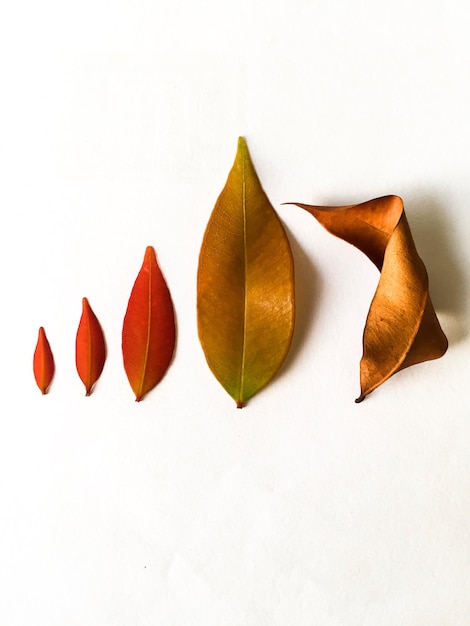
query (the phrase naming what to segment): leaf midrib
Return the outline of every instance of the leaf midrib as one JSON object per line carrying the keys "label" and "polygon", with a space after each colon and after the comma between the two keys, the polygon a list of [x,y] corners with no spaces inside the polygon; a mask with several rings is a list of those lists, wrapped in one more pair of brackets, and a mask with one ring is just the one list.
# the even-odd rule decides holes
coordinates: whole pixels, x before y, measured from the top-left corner
{"label": "leaf midrib", "polygon": [[240,377],[239,386],[238,401],[242,403],[243,401],[243,394],[245,374],[246,346],[247,309],[247,266],[248,262],[247,253],[247,239],[246,216],[246,190],[245,167],[245,153],[243,149],[242,154],[242,200],[243,228],[244,264],[243,268],[244,276],[244,285],[243,302],[244,309],[243,318],[242,341],[242,353]]}
{"label": "leaf midrib", "polygon": [[151,320],[152,292],[151,288],[152,274],[152,268],[151,263],[149,263],[148,272],[148,307],[147,328],[147,332],[144,361],[139,388],[138,400],[140,400],[143,394],[143,390],[145,378],[147,367],[149,350],[150,342]]}
{"label": "leaf midrib", "polygon": [[86,314],[87,318],[87,337],[88,343],[87,350],[88,354],[87,355],[88,359],[87,368],[87,373],[85,386],[86,388],[86,394],[88,395],[91,389],[92,369],[92,343],[91,322],[89,313],[87,310]]}

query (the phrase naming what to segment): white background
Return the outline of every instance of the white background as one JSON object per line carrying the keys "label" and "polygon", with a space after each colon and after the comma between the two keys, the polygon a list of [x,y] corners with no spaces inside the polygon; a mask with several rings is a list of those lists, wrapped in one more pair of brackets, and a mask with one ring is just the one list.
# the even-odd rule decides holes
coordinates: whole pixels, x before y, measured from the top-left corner
{"label": "white background", "polygon": [[[467,1],[251,0],[139,0],[21,1],[5,3],[0,20],[0,202],[2,219],[0,245],[2,303],[0,315],[0,624],[9,626],[467,626],[470,622],[470,412],[469,408],[470,129],[470,56]],[[233,162],[238,135],[246,137],[258,174],[291,239],[296,268],[297,320],[292,349],[279,375],[240,412],[209,371],[196,335],[195,284],[199,248],[208,218]],[[329,204],[358,202],[389,193],[402,195],[415,241],[429,271],[432,298],[451,347],[444,358],[400,372],[357,406],[362,330],[379,274],[363,254],[326,233],[309,215],[283,201]],[[161,384],[137,405],[122,368],[120,333],[128,298],[147,245],[154,246],[174,298],[179,340],[174,361]],[[108,349],[107,364],[92,396],[86,399],[74,365],[74,343],[84,295],[104,326]],[[56,361],[56,374],[48,396],[42,397],[33,380],[32,357],[40,324],[46,328]]]}

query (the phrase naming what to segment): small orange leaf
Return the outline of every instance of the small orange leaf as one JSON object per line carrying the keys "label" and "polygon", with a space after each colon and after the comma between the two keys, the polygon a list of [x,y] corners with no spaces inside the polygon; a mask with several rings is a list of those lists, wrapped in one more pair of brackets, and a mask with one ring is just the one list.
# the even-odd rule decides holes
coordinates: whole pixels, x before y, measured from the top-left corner
{"label": "small orange leaf", "polygon": [[136,401],[140,401],[163,377],[171,361],[174,352],[176,331],[174,311],[170,293],[157,261],[153,247],[149,246],[146,250],[144,260],[131,292],[124,320],[122,334],[122,347],[124,366],[130,385],[136,396]]}
{"label": "small orange leaf", "polygon": [[55,368],[53,357],[50,346],[43,327],[40,327],[39,331],[37,344],[35,349],[33,361],[33,369],[36,382],[43,395],[46,394],[53,377]]}
{"label": "small orange leaf", "polygon": [[326,230],[356,247],[369,257],[381,273],[377,289],[370,307],[363,335],[363,354],[360,366],[361,393],[356,402],[360,402],[370,393],[394,374],[407,367],[425,361],[440,358],[446,352],[448,344],[435,313],[428,291],[428,276],[423,262],[417,253],[405,214],[402,198],[396,196],[384,196],[361,204],[337,207],[323,207],[294,203],[312,214]]}
{"label": "small orange leaf", "polygon": [[87,397],[91,394],[92,388],[98,379],[103,369],[106,357],[106,349],[104,337],[100,324],[89,304],[87,298],[82,298],[82,314],[76,336],[76,367],[80,378],[85,386]]}
{"label": "small orange leaf", "polygon": [[236,157],[224,188],[218,198],[206,229],[200,252],[197,285],[197,305],[199,338],[208,364],[214,375],[240,408],[272,379],[283,363],[290,346],[294,324],[294,273],[292,253],[284,228],[261,185],[251,160],[245,140],[239,137]]}

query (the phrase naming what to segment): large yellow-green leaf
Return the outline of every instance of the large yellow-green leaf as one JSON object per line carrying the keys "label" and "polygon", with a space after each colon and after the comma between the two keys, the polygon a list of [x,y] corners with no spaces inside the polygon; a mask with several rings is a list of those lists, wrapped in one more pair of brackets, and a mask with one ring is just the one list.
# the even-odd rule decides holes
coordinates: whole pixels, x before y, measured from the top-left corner
{"label": "large yellow-green leaf", "polygon": [[205,232],[199,260],[197,294],[198,326],[199,337],[209,366],[215,376],[240,407],[271,380],[281,365],[289,349],[294,325],[294,282],[292,254],[284,229],[262,188],[252,163],[245,140],[240,137],[234,164],[214,208]]}

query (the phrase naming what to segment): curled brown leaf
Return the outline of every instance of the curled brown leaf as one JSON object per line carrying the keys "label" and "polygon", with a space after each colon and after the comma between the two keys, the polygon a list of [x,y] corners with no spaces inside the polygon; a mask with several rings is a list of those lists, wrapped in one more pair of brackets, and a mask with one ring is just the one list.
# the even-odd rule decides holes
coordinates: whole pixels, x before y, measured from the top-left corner
{"label": "curled brown leaf", "polygon": [[417,252],[405,214],[402,198],[395,196],[385,196],[357,205],[326,207],[294,203],[312,214],[326,230],[356,247],[369,257],[381,273],[378,285],[370,307],[363,335],[363,354],[360,365],[360,375],[361,393],[356,402],[360,402],[370,393],[395,373],[409,366],[429,360],[440,358],[447,350],[448,342],[440,326],[429,295],[427,271]]}

